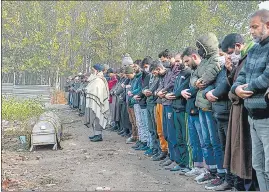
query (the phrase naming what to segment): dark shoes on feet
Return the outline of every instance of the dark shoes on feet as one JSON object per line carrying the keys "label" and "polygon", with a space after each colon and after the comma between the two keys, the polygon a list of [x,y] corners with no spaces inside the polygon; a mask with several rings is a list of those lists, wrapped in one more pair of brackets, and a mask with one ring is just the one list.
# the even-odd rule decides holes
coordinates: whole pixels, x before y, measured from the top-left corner
{"label": "dark shoes on feet", "polygon": [[154,156],[152,157],[152,161],[160,161],[166,158],[167,154],[167,152],[161,152],[159,156]]}
{"label": "dark shoes on feet", "polygon": [[89,137],[90,141],[94,142],[98,142],[103,141],[102,136],[103,135],[95,135],[91,137]]}

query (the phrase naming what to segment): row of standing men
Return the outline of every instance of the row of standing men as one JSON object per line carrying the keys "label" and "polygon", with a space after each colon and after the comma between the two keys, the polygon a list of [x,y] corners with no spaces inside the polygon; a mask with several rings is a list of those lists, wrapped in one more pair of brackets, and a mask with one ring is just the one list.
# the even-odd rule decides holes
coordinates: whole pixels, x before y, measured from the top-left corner
{"label": "row of standing men", "polygon": [[[122,68],[117,70],[109,69],[105,72],[105,77],[109,91],[108,99],[110,115],[106,117],[108,121],[106,128],[116,132],[123,137],[127,137],[126,144],[134,143],[133,150],[145,150],[145,155],[150,157],[153,161],[160,161],[160,166],[167,170],[177,172],[182,175],[193,177],[198,184],[205,184],[205,188],[209,190],[227,190],[233,187],[237,190],[254,190],[269,191],[269,185],[269,88],[269,25],[268,10],[260,10],[253,14],[250,21],[250,27],[254,42],[246,43],[240,34],[233,33],[226,36],[220,44],[213,33],[206,34],[197,39],[195,47],[188,47],[181,53],[172,53],[167,50],[162,51],[158,56],[159,60],[154,60],[150,57],[134,61],[127,53],[122,60]],[[79,91],[70,91],[73,89],[77,90],[84,85],[74,86],[69,90],[70,99],[69,104],[80,109],[80,114],[86,113],[83,100],[87,100],[87,91],[79,97]],[[93,141],[102,141],[102,136],[98,136],[90,140]],[[100,68],[94,67],[99,75]],[[79,103],[77,98],[81,98]]]}

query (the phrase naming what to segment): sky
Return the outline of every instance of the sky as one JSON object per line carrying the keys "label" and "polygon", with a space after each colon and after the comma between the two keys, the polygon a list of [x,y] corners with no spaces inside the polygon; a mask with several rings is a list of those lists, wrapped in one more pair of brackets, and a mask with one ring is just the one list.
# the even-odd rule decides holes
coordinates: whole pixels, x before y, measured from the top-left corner
{"label": "sky", "polygon": [[269,10],[269,1],[265,1],[261,3],[260,2],[259,7],[261,9],[265,9]]}

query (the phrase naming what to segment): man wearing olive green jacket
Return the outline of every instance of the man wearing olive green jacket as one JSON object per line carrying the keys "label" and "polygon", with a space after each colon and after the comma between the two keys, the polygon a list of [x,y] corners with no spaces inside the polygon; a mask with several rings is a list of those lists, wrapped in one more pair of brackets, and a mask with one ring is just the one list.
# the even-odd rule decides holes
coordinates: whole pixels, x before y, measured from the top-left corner
{"label": "man wearing olive green jacket", "polygon": [[[203,99],[202,93],[204,89],[215,81],[217,76],[221,69],[220,67],[219,60],[218,47],[219,43],[214,33],[209,33],[202,36],[196,41],[196,45],[198,49],[198,53],[203,59],[200,64],[197,68],[192,74],[190,82],[192,86],[198,89],[195,105],[199,108],[199,119],[201,124],[203,136],[204,141],[206,150],[205,151],[205,160],[209,168],[209,172],[197,181],[198,184],[210,183],[206,185],[222,185],[220,177],[224,177],[226,171],[223,167],[223,162],[224,156],[217,129],[216,124],[214,120],[212,110],[212,106],[211,102],[204,98]],[[209,182],[214,179],[214,183]]]}

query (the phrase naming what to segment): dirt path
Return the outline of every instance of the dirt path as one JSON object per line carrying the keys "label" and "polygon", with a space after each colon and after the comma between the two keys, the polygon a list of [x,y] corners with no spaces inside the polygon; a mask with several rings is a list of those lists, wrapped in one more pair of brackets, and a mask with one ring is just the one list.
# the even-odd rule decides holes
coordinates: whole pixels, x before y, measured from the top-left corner
{"label": "dirt path", "polygon": [[[144,156],[142,152],[137,152],[130,148],[131,145],[125,145],[125,138],[120,137],[115,132],[104,131],[104,141],[99,143],[91,143],[88,138],[92,131],[83,125],[83,118],[77,116],[75,111],[70,110],[67,105],[53,105],[54,110],[64,122],[76,121],[68,125],[64,125],[64,130],[65,140],[61,142],[63,150],[53,151],[50,148],[38,149],[33,152],[20,152],[9,149],[4,143],[2,147],[2,173],[13,180],[15,183],[9,183],[9,190],[50,191],[56,191],[60,190],[71,191],[94,191],[96,187],[103,186],[110,187],[112,191],[185,191],[189,190],[194,191],[199,191],[205,188],[196,184],[192,178],[188,178],[165,170],[159,166],[157,162],[150,161],[150,159]],[[18,142],[14,138],[12,142]]]}

